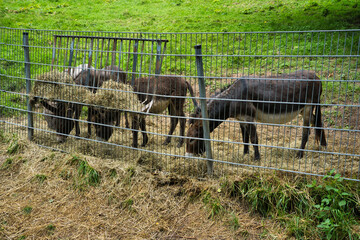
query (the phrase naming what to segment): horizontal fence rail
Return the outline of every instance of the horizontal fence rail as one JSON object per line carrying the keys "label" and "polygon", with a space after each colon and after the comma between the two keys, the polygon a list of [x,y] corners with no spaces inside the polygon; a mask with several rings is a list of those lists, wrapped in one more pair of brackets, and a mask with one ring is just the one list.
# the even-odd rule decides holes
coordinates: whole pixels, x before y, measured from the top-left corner
{"label": "horizontal fence rail", "polygon": [[245,172],[272,170],[316,176],[325,176],[332,168],[349,180],[360,181],[360,81],[358,68],[360,55],[360,30],[271,32],[207,33],[143,33],[55,31],[44,30],[0,28],[0,132],[28,138],[40,146],[61,151],[92,155],[101,158],[113,158],[150,167],[154,171],[180,172],[197,176],[234,174]]}

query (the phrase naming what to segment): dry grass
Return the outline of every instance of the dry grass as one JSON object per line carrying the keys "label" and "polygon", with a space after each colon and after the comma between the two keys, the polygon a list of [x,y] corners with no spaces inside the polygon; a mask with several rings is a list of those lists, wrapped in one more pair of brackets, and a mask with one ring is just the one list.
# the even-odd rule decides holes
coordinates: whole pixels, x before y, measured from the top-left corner
{"label": "dry grass", "polygon": [[136,94],[132,93],[134,91],[130,85],[119,82],[114,81],[110,80],[105,82],[104,82],[100,89],[94,94],[89,92],[86,97],[84,103],[91,104],[110,108],[123,109],[128,109],[134,111],[141,111],[143,105],[140,103]]}
{"label": "dry grass", "polygon": [[143,107],[139,101],[137,95],[133,93],[133,89],[130,85],[111,80],[104,82],[99,90],[95,94],[88,90],[85,86],[75,85],[74,81],[71,76],[64,72],[61,72],[54,70],[38,76],[31,93],[31,95],[51,100],[62,99],[62,100],[101,106],[108,108],[125,109],[133,111],[141,111],[142,107]]}
{"label": "dry grass", "polygon": [[46,98],[50,100],[59,99],[70,101],[79,102],[84,102],[84,99],[86,99],[86,96],[89,91],[86,88],[78,86],[73,86],[74,82],[71,76],[64,72],[60,72],[56,70],[54,70],[43,74],[36,77],[37,81],[35,81],[31,94],[35,96]]}
{"label": "dry grass", "polygon": [[[94,187],[85,184],[80,187],[78,178],[79,172],[72,155],[58,152],[52,152],[25,140],[18,142],[22,146],[16,154],[10,155],[6,154],[8,143],[0,143],[0,166],[8,159],[12,159],[12,163],[6,168],[2,167],[0,171],[0,239],[20,239],[23,235],[27,239],[247,239],[272,238],[285,239],[285,235],[279,224],[249,213],[249,208],[245,205],[230,199],[217,191],[219,187],[219,181],[215,179],[199,180],[153,169],[149,159],[142,161],[138,159],[128,157],[126,161],[112,158],[99,158],[77,154],[78,158],[84,160],[101,175],[101,183]],[[217,198],[226,211],[215,218],[209,218],[209,211],[201,200],[204,191],[210,192],[213,197]],[[238,219],[238,227],[234,229],[230,221],[234,218]]]}

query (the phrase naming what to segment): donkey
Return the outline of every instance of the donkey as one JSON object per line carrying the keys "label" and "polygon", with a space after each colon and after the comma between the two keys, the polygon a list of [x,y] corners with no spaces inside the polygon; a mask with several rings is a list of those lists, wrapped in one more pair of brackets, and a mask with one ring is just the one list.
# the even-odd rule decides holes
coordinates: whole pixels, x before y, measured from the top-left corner
{"label": "donkey", "polygon": [[[98,88],[100,88],[104,82],[111,79],[118,82],[126,82],[126,73],[122,71],[122,70],[115,66],[108,66],[100,70],[90,69],[85,69],[80,72],[74,80],[77,85],[82,85],[87,87],[92,93],[96,93]],[[91,135],[91,124],[92,120],[97,120],[101,122],[101,117],[98,116],[94,118],[91,115],[101,113],[100,108],[96,108],[88,106],[88,119],[87,117],[88,124],[88,131],[87,136],[90,137]],[[76,121],[75,122],[76,136],[80,136],[80,129],[78,120],[80,116],[82,107],[80,105],[76,107],[80,108],[76,113],[75,117]],[[119,119],[116,119],[115,125],[119,125]],[[101,133],[101,130],[97,130],[97,132]],[[119,116],[117,113],[115,116]]]}
{"label": "donkey", "polygon": [[[269,123],[287,123],[299,115],[297,114],[302,114],[304,127],[300,149],[297,153],[297,158],[302,158],[303,154],[310,132],[310,122],[315,128],[315,139],[323,146],[327,145],[321,117],[321,112],[320,99],[322,91],[322,84],[320,80],[313,71],[308,71],[302,70],[279,76],[270,76],[271,79],[249,78],[241,78],[237,80],[222,92],[215,96],[215,99],[209,101],[207,105],[210,120],[209,123],[210,132],[214,131],[222,122],[228,118],[235,118],[241,121],[245,121],[248,123],[240,123],[243,139],[246,144],[244,148],[244,154],[249,153],[248,143],[250,138],[252,144],[254,144],[255,160],[260,160],[260,155],[258,147],[258,137],[254,121]],[[191,119],[189,123],[190,125],[187,133],[186,148],[186,156],[192,156],[195,154],[201,154],[205,151],[205,147],[203,137],[203,124],[201,119]],[[198,108],[192,116],[199,118],[201,112]]]}
{"label": "donkey", "polygon": [[[168,135],[163,143],[165,146],[171,142],[171,136],[180,120],[180,135],[185,136],[185,128],[186,122],[185,115],[183,110],[186,98],[187,92],[189,90],[191,96],[194,97],[194,93],[190,84],[182,78],[174,76],[160,76],[158,77],[145,77],[136,79],[133,88],[139,99],[144,105],[143,112],[147,112],[159,114],[168,109],[171,120]],[[141,147],[146,146],[148,139],[146,131],[146,127],[145,114],[133,114],[132,119],[132,124],[131,128],[137,131],[133,131],[133,140],[132,147],[138,147],[138,129],[141,128],[143,139]],[[101,114],[108,119],[102,119],[101,122],[115,122],[110,116],[118,116],[120,113],[113,110],[107,110],[110,112]],[[112,133],[113,132],[103,127],[103,131],[108,131],[105,133],[98,133],[98,136],[106,136],[105,140],[109,139]],[[184,139],[180,137],[177,147],[181,147],[184,143]],[[197,107],[197,103],[193,97],[193,102],[196,108]],[[154,97],[153,93],[158,95]]]}
{"label": "donkey", "polygon": [[[63,143],[74,127],[74,122],[73,117],[77,109],[76,104],[66,102],[52,101],[45,100],[41,99],[40,102],[44,109],[43,113],[45,114],[44,117],[47,123],[49,128],[55,130],[57,134],[56,133],[56,138],[59,143]],[[35,97],[31,99],[30,104],[35,105],[38,101],[40,99]]]}
{"label": "donkey", "polygon": [[[180,120],[180,136],[177,147],[181,147],[184,142],[185,129],[186,121],[183,108],[186,100],[187,90],[189,90],[194,106],[199,106],[194,98],[194,92],[192,87],[189,82],[182,78],[174,76],[161,76],[157,77],[146,77],[135,79],[134,90],[137,94],[139,99],[145,106],[142,111],[158,114],[163,113],[167,108],[171,117],[172,115],[168,135],[162,145],[168,145],[171,141],[171,136]],[[144,114],[133,118],[132,128],[138,129],[139,126],[142,131],[143,139],[142,146],[145,146],[147,142],[146,126]],[[137,139],[133,139],[133,147],[137,146]],[[157,96],[151,95],[153,93],[157,94]]]}

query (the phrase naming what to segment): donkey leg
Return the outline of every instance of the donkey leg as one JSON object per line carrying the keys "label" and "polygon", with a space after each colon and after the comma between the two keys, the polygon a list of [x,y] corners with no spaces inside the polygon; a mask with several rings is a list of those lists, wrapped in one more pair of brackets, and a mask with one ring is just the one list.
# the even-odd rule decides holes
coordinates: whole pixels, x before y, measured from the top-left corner
{"label": "donkey leg", "polygon": [[79,120],[82,110],[82,106],[77,104],[74,104],[75,111],[74,115],[75,127],[75,132],[76,130],[75,136],[80,136],[80,133]]}
{"label": "donkey leg", "polygon": [[92,132],[91,128],[91,124],[93,112],[93,108],[92,107],[88,107],[88,115],[87,119],[88,125],[88,129],[87,136],[85,137],[90,138],[91,136],[91,130]]}
{"label": "donkey leg", "polygon": [[181,119],[180,117],[180,136],[179,141],[177,147],[179,147],[179,148],[183,145],[184,141],[185,132],[185,128],[186,122],[185,115],[182,109],[181,108],[181,113],[178,115],[182,117]]}
{"label": "donkey leg", "polygon": [[318,141],[320,141],[320,145],[323,146],[327,146],[326,140],[325,133],[324,129],[321,128],[323,128],[322,115],[321,110],[321,106],[319,105],[315,107],[315,111],[314,122],[315,127],[317,127],[315,130],[315,139]]}
{"label": "donkey leg", "polygon": [[305,147],[309,137],[310,132],[310,128],[309,128],[312,116],[313,107],[311,106],[306,106],[303,111],[303,117],[304,121],[303,122],[303,126],[302,139],[300,149],[297,153],[297,157],[300,158],[304,157],[303,156]]}
{"label": "donkey leg", "polygon": [[253,145],[254,149],[254,160],[260,160],[260,156],[258,144],[258,137],[256,128],[255,124],[248,123],[248,130],[250,137],[251,143],[256,145]]}
{"label": "donkey leg", "polygon": [[170,117],[171,115],[170,129],[167,136],[165,141],[164,141],[163,145],[166,145],[170,143],[171,141],[171,136],[173,133],[178,123],[178,118],[174,116],[176,116],[176,112],[173,106],[172,107],[172,103],[170,103],[168,107]]}
{"label": "donkey leg", "polygon": [[130,127],[128,118],[127,113],[128,112],[124,112],[125,122],[126,129],[127,128],[129,128]]}
{"label": "donkey leg", "polygon": [[139,117],[135,115],[132,118],[132,127],[130,127],[134,130],[132,131],[133,135],[133,141],[132,146],[135,148],[139,147],[138,146],[138,131],[135,131],[139,129]]}
{"label": "donkey leg", "polygon": [[139,116],[140,129],[142,130],[143,141],[141,147],[145,147],[148,142],[148,137],[146,131],[146,124],[145,117],[141,116]]}
{"label": "donkey leg", "polygon": [[245,142],[244,147],[244,155],[249,153],[249,144],[248,146],[249,140],[249,132],[247,130],[247,124],[240,123],[240,127],[242,132],[242,137],[244,144]]}

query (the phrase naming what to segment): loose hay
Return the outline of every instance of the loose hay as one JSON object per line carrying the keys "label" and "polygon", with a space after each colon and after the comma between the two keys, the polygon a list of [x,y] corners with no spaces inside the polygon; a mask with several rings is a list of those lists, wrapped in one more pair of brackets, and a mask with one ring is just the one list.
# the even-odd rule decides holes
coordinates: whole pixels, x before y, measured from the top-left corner
{"label": "loose hay", "polygon": [[106,108],[123,109],[134,111],[141,111],[143,106],[139,101],[137,95],[133,93],[133,89],[130,85],[111,80],[104,82],[100,89],[95,94],[88,90],[85,86],[79,85],[75,85],[74,81],[71,76],[64,72],[61,72],[54,70],[38,76],[36,81],[32,90],[31,96],[35,96],[48,99],[49,100],[62,100],[93,105],[104,107]]}
{"label": "loose hay", "polygon": [[[122,161],[106,158],[100,159],[93,157],[76,154],[77,158],[83,160],[100,174],[100,183],[95,187],[78,181],[79,175],[78,167],[74,161],[74,156],[57,152],[51,152],[28,141],[23,152],[10,156],[13,160],[11,166],[7,169],[0,170],[1,191],[0,202],[0,216],[1,224],[0,239],[18,239],[26,237],[32,239],[167,239],[240,239],[243,232],[247,232],[247,236],[253,239],[259,238],[264,231],[270,232],[272,236],[276,235],[280,239],[284,239],[283,229],[272,220],[254,216],[244,204],[239,204],[236,199],[228,199],[225,195],[216,193],[219,186],[218,180],[199,181],[191,178],[163,172],[153,173],[148,171],[153,163],[144,163],[140,166],[132,161]],[[222,204],[235,214],[239,222],[239,229],[233,230],[228,222],[230,215],[226,213],[216,219],[209,218],[209,211],[201,200],[203,191],[211,192],[214,197],[219,198]],[[36,175],[47,176],[43,182],[37,181]],[[0,144],[0,153],[4,153],[7,144]],[[31,211],[25,212],[26,207]]]}
{"label": "loose hay", "polygon": [[64,72],[60,72],[56,70],[51,71],[41,75],[37,76],[37,81],[35,81],[34,86],[32,90],[31,96],[33,97],[35,96],[52,100],[60,99],[63,100],[77,102],[84,102],[85,99],[88,92],[84,87],[80,86],[76,86],[71,76]]}
{"label": "loose hay", "polygon": [[86,96],[85,103],[100,106],[111,108],[120,109],[125,109],[133,111],[140,111],[143,106],[139,101],[137,95],[133,93],[133,89],[130,85],[119,82],[116,82],[112,80],[104,82],[101,88],[95,94],[88,91]]}

